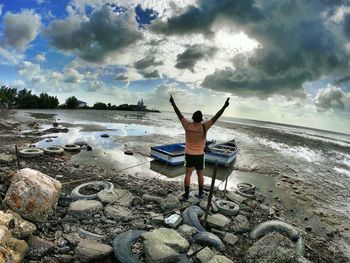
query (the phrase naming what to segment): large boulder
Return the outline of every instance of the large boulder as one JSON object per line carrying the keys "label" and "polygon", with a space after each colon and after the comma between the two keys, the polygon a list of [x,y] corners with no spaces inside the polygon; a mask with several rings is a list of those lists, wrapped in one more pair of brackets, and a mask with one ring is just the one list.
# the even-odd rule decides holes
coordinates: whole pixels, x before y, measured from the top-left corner
{"label": "large boulder", "polygon": [[10,232],[8,228],[4,225],[0,225],[0,262],[5,262],[18,263],[22,262],[22,261],[26,254],[28,250],[28,246],[25,241],[16,239],[12,237]]}
{"label": "large boulder", "polygon": [[165,263],[178,262],[180,255],[173,249],[168,246],[167,246],[159,241],[152,239],[154,240],[145,240],[143,244],[144,246],[146,261],[148,263]]}
{"label": "large boulder", "polygon": [[248,251],[246,257],[246,263],[254,263],[256,262],[265,263],[273,262],[278,263],[293,262],[293,259],[297,257],[294,243],[286,237],[276,232],[274,232],[265,236],[256,242],[254,244]]}
{"label": "large boulder", "polygon": [[26,219],[37,221],[42,221],[46,219],[48,215],[56,205],[61,191],[62,186],[60,182],[38,171],[28,168],[23,168],[25,169],[18,170],[12,178],[12,181],[4,199],[6,205]]}
{"label": "large boulder", "polygon": [[34,224],[27,221],[23,219],[16,213],[10,210],[5,211],[7,212],[0,211],[0,225],[4,225],[9,228],[13,237],[21,239],[25,238],[31,235],[35,230],[36,232],[36,227]]}
{"label": "large boulder", "polygon": [[175,195],[169,194],[166,198],[162,200],[161,204],[161,208],[163,212],[168,212],[173,211],[182,207],[181,203]]}

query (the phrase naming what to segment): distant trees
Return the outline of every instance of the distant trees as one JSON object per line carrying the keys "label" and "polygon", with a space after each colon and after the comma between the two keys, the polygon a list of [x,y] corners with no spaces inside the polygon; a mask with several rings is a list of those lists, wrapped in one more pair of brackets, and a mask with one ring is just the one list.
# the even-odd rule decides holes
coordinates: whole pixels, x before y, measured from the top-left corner
{"label": "distant trees", "polygon": [[65,102],[65,108],[70,109],[74,109],[78,108],[79,104],[78,99],[74,96],[70,96],[72,97],[67,98]]}
{"label": "distant trees", "polygon": [[17,91],[17,89],[4,86],[0,87],[0,100],[8,103],[9,107],[16,106],[16,108],[25,109],[44,109],[57,108],[59,102],[57,97],[50,96],[46,93],[42,93],[38,96],[31,93],[31,90],[24,89]]}
{"label": "distant trees", "polygon": [[[109,107],[104,103],[100,102],[98,102],[93,105],[93,109],[100,110],[105,110]],[[110,103],[109,104],[110,106]]]}

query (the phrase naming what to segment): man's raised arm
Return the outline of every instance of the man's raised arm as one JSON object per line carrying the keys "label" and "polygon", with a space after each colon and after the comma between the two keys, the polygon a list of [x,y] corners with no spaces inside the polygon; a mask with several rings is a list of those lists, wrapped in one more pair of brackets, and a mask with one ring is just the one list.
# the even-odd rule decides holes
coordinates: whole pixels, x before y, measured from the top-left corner
{"label": "man's raised arm", "polygon": [[227,98],[227,100],[226,100],[224,105],[211,119],[213,123],[215,123],[223,113],[225,109],[229,106],[229,99],[231,98]]}
{"label": "man's raised arm", "polygon": [[174,110],[177,115],[180,121],[183,117],[184,119],[184,117],[176,105],[174,100],[171,94],[170,97],[169,101],[172,105],[174,109]]}

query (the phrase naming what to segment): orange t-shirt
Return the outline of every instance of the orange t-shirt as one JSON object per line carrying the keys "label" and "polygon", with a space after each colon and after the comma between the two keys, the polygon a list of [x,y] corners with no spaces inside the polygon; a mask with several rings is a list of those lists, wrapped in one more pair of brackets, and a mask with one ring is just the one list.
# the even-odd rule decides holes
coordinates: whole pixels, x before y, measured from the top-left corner
{"label": "orange t-shirt", "polygon": [[209,120],[203,123],[198,123],[188,121],[185,117],[181,119],[182,126],[184,127],[185,131],[186,143],[186,147],[185,151],[187,154],[194,155],[202,155],[204,154],[204,150],[206,139],[204,135],[204,131],[203,126],[204,123],[207,132],[209,129],[213,124],[212,120]]}

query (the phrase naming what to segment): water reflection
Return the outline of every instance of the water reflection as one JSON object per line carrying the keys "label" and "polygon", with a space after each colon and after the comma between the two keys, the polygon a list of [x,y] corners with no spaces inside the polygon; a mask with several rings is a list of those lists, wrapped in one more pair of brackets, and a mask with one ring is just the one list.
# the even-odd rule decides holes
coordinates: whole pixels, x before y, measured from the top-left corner
{"label": "water reflection", "polygon": [[[163,175],[169,178],[172,178],[180,176],[185,174],[185,168],[183,165],[171,166],[157,160],[154,160],[150,162],[150,170],[151,170],[158,173]],[[234,162],[233,164],[227,167],[225,167],[219,166],[217,172],[217,179],[223,181],[232,174],[232,173],[234,169]],[[214,171],[215,165],[213,164],[206,163],[205,166],[204,172],[204,176],[210,178],[212,177]]]}

